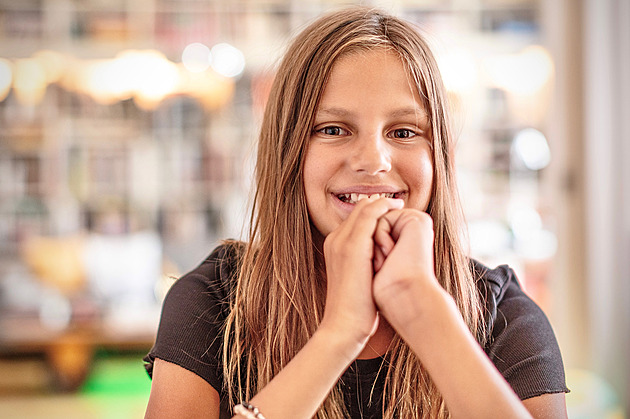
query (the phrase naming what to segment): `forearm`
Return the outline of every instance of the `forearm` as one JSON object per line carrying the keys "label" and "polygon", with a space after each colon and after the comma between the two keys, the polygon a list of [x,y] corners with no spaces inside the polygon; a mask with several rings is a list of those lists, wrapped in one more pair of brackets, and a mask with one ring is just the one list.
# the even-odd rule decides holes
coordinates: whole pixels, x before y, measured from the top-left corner
{"label": "forearm", "polygon": [[418,300],[425,305],[419,315],[412,315],[413,321],[401,321],[403,317],[412,313],[390,313],[389,321],[420,359],[443,396],[449,410],[454,418],[527,418],[531,417],[516,395],[485,354],[466,326],[452,298],[440,288],[431,290],[428,296],[425,288],[422,293],[410,292],[401,294],[406,301],[397,301],[397,306],[413,311],[418,307]]}
{"label": "forearm", "polygon": [[298,418],[312,418],[341,375],[354,359],[360,348],[349,348],[331,333],[321,330],[316,333],[289,363],[249,402],[260,409],[267,419]]}

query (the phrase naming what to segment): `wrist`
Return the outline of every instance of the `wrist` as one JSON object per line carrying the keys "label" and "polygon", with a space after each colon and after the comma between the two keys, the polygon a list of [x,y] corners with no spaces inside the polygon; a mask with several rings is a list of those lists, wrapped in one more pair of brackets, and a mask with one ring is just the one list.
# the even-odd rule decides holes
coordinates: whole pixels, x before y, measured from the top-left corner
{"label": "wrist", "polygon": [[445,291],[436,280],[431,281],[414,282],[402,292],[397,292],[396,297],[387,299],[388,303],[379,305],[381,312],[396,331],[404,338],[407,330],[413,330],[415,334],[419,331],[427,332],[432,328],[438,327],[439,320],[453,310],[458,311],[452,296]]}
{"label": "wrist", "polygon": [[339,359],[349,364],[357,358],[365,346],[367,339],[363,341],[357,339],[350,336],[346,333],[342,333],[330,327],[322,325],[321,324],[310,340],[320,343],[335,359]]}
{"label": "wrist", "polygon": [[435,355],[436,347],[448,348],[461,347],[464,341],[476,341],[470,333],[452,296],[441,288],[425,294],[422,305],[422,309],[414,312],[415,316],[410,316],[403,321],[397,321],[396,325],[392,325],[398,333],[421,359],[426,360]]}

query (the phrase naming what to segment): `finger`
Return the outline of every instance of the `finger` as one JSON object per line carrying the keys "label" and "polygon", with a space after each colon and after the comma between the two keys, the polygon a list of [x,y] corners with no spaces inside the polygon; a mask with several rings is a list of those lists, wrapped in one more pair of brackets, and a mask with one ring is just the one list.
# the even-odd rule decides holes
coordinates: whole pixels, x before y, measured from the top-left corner
{"label": "finger", "polygon": [[381,217],[378,221],[376,229],[374,235],[374,240],[376,245],[381,251],[384,257],[387,257],[390,252],[394,246],[395,243],[391,236],[391,232],[392,226],[386,217]]}
{"label": "finger", "polygon": [[370,217],[380,218],[384,214],[391,210],[402,209],[405,202],[399,199],[382,198],[368,197],[370,198],[365,198],[358,202],[348,218],[349,220],[362,218],[367,216]]}
{"label": "finger", "polygon": [[382,249],[378,246],[374,247],[373,268],[375,273],[379,271],[383,265],[385,260],[385,256]]}
{"label": "finger", "polygon": [[419,229],[433,232],[433,224],[431,216],[425,212],[411,209],[407,209],[399,211],[391,211],[385,214],[382,218],[386,219],[391,226],[390,234],[394,241],[397,241],[401,234],[410,224],[414,224]]}
{"label": "finger", "polygon": [[358,203],[346,221],[347,227],[353,231],[368,233],[372,236],[377,224],[379,218],[390,211],[402,208],[404,204],[403,200],[382,198],[365,198]]}
{"label": "finger", "polygon": [[413,231],[410,228],[414,229],[419,233],[433,236],[434,233],[433,228],[433,219],[426,213],[418,211],[414,211],[400,217],[392,229],[392,237],[400,237],[404,230],[408,230]]}

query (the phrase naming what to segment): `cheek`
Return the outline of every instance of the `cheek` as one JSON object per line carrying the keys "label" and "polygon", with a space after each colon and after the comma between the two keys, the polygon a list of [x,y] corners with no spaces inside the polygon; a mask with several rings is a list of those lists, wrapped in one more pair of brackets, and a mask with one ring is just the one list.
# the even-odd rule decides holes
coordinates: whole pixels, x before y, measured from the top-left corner
{"label": "cheek", "polygon": [[410,185],[415,191],[413,202],[409,204],[421,210],[426,210],[431,199],[434,178],[432,161],[430,156],[423,155],[420,159],[416,159],[406,167],[406,172]]}
{"label": "cheek", "polygon": [[308,152],[304,161],[303,170],[303,184],[307,202],[309,201],[311,195],[314,188],[315,178],[317,173],[311,154]]}
{"label": "cheek", "polygon": [[316,146],[313,146],[308,149],[304,162],[303,169],[304,186],[306,191],[314,192],[319,190],[321,191],[326,182],[326,178],[330,173],[330,158]]}
{"label": "cheek", "polygon": [[430,157],[426,157],[426,158],[422,160],[421,169],[421,176],[426,188],[430,191],[432,189],[434,173],[434,168]]}
{"label": "cheek", "polygon": [[323,171],[320,160],[316,154],[309,150],[305,158],[303,168],[303,181],[305,197],[309,212],[310,213],[320,192],[323,188],[321,174]]}

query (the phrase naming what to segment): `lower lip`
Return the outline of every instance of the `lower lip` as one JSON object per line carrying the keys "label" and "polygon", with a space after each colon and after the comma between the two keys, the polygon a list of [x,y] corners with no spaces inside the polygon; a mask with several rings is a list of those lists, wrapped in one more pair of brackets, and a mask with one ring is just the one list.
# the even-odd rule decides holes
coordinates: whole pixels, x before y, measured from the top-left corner
{"label": "lower lip", "polygon": [[331,194],[331,198],[337,207],[339,208],[345,213],[349,214],[353,209],[355,205],[351,203],[345,202],[339,199],[336,194]]}
{"label": "lower lip", "polygon": [[[346,215],[347,216],[354,208],[356,204],[345,202],[339,199],[336,194],[331,193],[331,198],[334,202],[335,206],[342,210]],[[404,199],[401,197],[397,198],[395,199]]]}
{"label": "lower lip", "polygon": [[330,197],[333,201],[333,205],[337,208],[337,212],[343,221],[350,215],[356,204],[352,204],[348,202],[345,202],[340,199],[334,194],[330,194]]}

